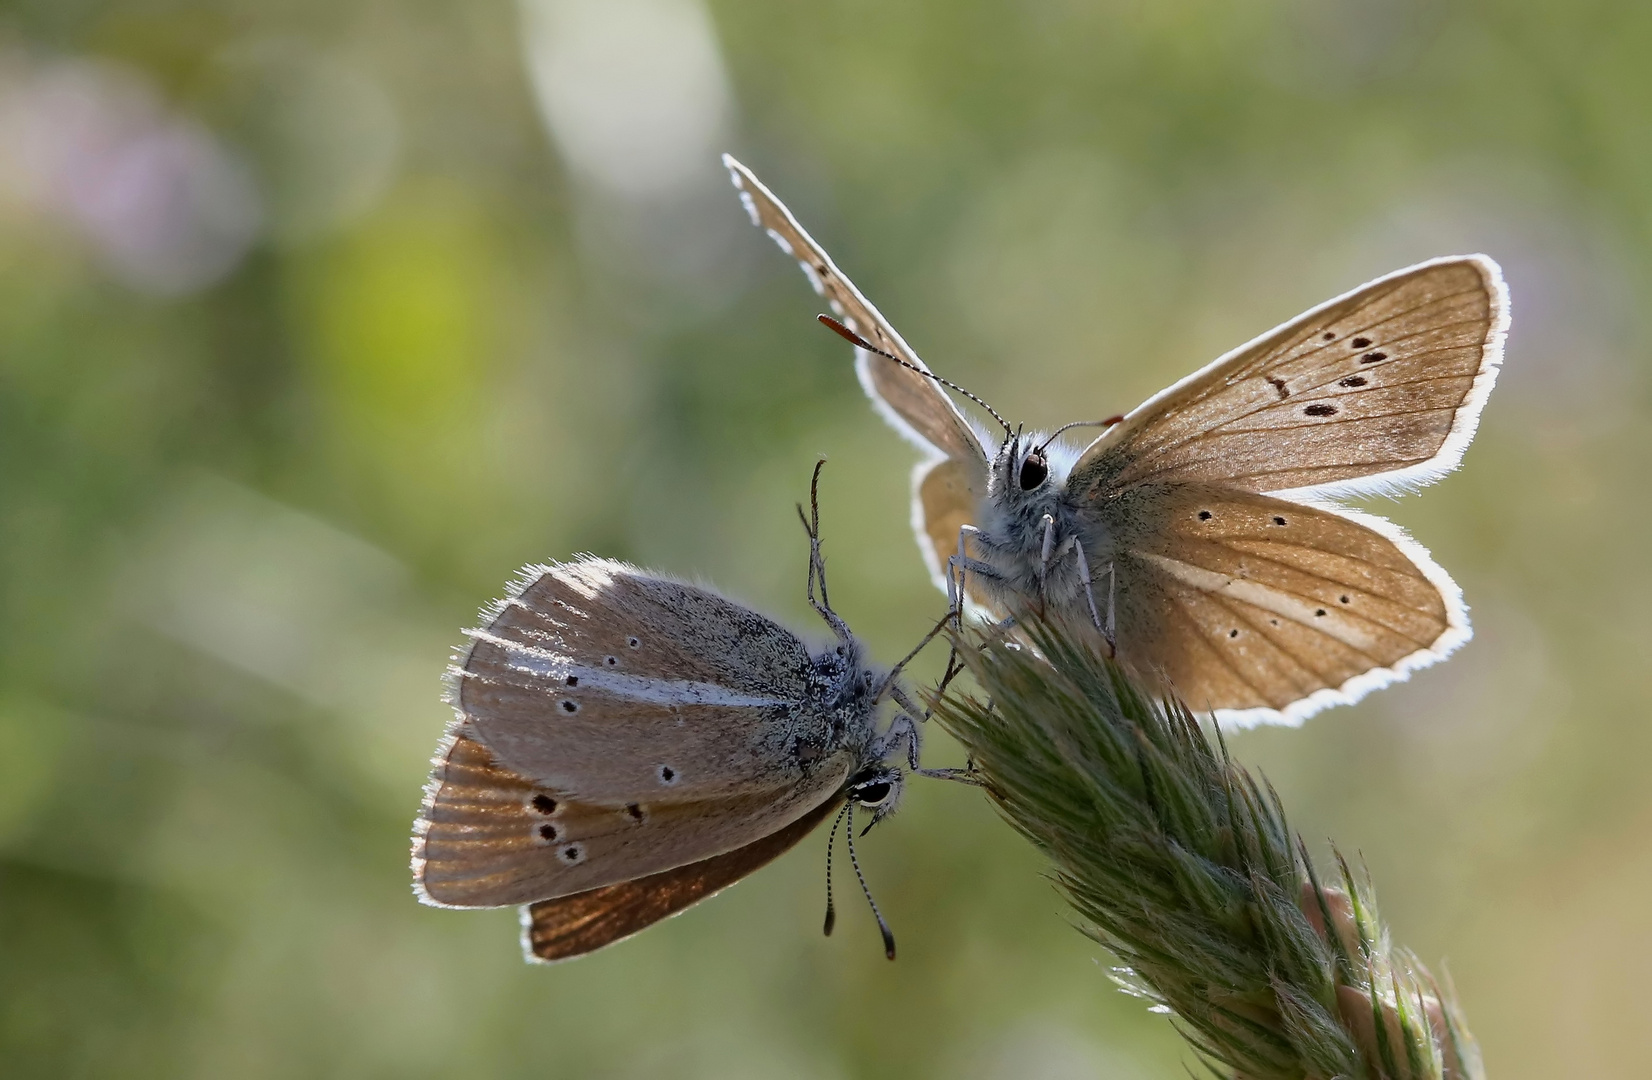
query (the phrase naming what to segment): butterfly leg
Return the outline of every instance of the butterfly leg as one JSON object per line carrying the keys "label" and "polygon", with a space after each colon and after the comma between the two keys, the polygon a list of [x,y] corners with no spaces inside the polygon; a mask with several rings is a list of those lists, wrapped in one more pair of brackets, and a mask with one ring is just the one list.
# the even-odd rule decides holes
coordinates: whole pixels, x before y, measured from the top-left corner
{"label": "butterfly leg", "polygon": [[967,524],[960,527],[956,554],[948,558],[947,571],[948,599],[956,626],[961,628],[962,598],[964,593],[963,568],[968,559],[966,548],[966,539],[972,527]]}
{"label": "butterfly leg", "polygon": [[948,598],[952,608],[955,627],[961,629],[963,609],[966,595],[966,575],[971,572],[990,580],[1001,580],[1002,576],[993,565],[967,555],[966,541],[969,537],[979,535],[980,529],[967,524],[960,527],[957,554],[948,557],[947,568]]}
{"label": "butterfly leg", "polygon": [[1042,519],[1043,531],[1039,571],[1040,594],[1041,600],[1044,592],[1045,583],[1054,552],[1055,524],[1053,516],[1049,514],[1045,514]]}
{"label": "butterfly leg", "polygon": [[[810,512],[806,516],[800,503],[796,508],[810,541],[810,558],[807,589],[808,602],[832,629],[841,643],[851,641],[851,635],[846,624],[830,607],[819,530],[818,483],[826,458],[820,458],[817,462],[811,479]],[[819,599],[815,598],[818,583]]]}
{"label": "butterfly leg", "polygon": [[1106,625],[1104,631],[1109,647],[1110,655],[1116,656],[1115,612],[1116,576],[1115,563],[1110,561],[1107,570],[1107,575],[1109,580]]}
{"label": "butterfly leg", "polygon": [[974,765],[973,758],[968,759],[966,768],[924,768],[919,765],[916,743],[908,743],[908,762],[911,774],[929,778],[961,783],[971,786],[986,787],[985,783],[980,777]]}
{"label": "butterfly leg", "polygon": [[[874,695],[874,700],[881,700],[885,693],[892,691],[899,695],[900,689],[896,681],[901,671],[953,621],[953,612],[949,610],[926,634],[914,648],[890,670]],[[956,658],[956,647],[949,654],[947,668],[950,673]],[[910,708],[898,695],[896,700],[905,707]]]}
{"label": "butterfly leg", "polygon": [[1113,614],[1112,565],[1108,566],[1109,584],[1108,617],[1105,623],[1099,613],[1093,592],[1093,583],[1082,543],[1077,543],[1074,548],[1081,576],[1084,582],[1086,599],[1094,626],[1105,635],[1109,650],[1109,655],[1114,655],[1116,651],[1112,630]]}
{"label": "butterfly leg", "polygon": [[[926,722],[934,712],[932,707],[919,708],[899,683],[895,682],[893,673],[879,689],[876,696],[881,699],[886,694],[900,706],[909,717],[915,717],[919,723]],[[944,694],[951,681],[966,669],[959,656],[957,647],[950,648],[944,674],[933,691],[933,697],[937,700]]]}
{"label": "butterfly leg", "polygon": [[910,715],[901,714],[892,722],[879,747],[882,756],[889,756],[904,740],[906,749],[906,759],[912,774],[930,778],[947,780],[977,786],[985,786],[975,773],[972,761],[968,768],[961,769],[953,768],[927,769],[920,766],[920,730]]}
{"label": "butterfly leg", "polygon": [[[971,558],[966,558],[960,561],[956,555],[948,559],[949,581],[952,574],[956,574],[958,584],[955,589],[949,589],[949,598],[952,608],[952,618],[955,628],[961,629],[965,593],[962,582],[966,573],[972,573],[978,577],[1001,582],[1004,577],[989,563]],[[1015,624],[1014,617],[1007,617],[995,625],[1001,629],[1007,629]]]}
{"label": "butterfly leg", "polygon": [[897,685],[892,685],[889,690],[889,695],[904,712],[892,725],[890,729],[892,733],[900,721],[910,721],[913,717],[917,717],[921,720],[927,720],[930,710],[918,708],[903,688]]}
{"label": "butterfly leg", "polygon": [[910,712],[903,712],[895,717],[874,748],[876,754],[881,760],[893,756],[904,742],[905,755],[912,773],[927,775],[927,771],[920,768],[921,731]]}
{"label": "butterfly leg", "polygon": [[1045,585],[1050,567],[1053,563],[1065,558],[1070,551],[1075,555],[1079,571],[1084,583],[1087,602],[1094,626],[1106,635],[1111,653],[1112,648],[1111,615],[1105,628],[1099,614],[1093,593],[1090,572],[1081,541],[1077,535],[1070,536],[1057,547],[1055,543],[1055,523],[1052,515],[1047,514],[1043,516],[1044,533],[1041,550],[1041,561],[1039,570],[1040,594],[1042,600],[1045,595]]}
{"label": "butterfly leg", "polygon": [[[900,671],[952,618],[950,611],[938,625],[913,652],[891,671],[874,695],[877,700],[887,695],[911,716],[916,716],[920,723],[927,721],[934,711],[932,707],[918,708],[896,679]],[[951,643],[943,675],[933,691],[933,697],[938,700],[946,691],[952,680],[966,669],[956,645]]]}
{"label": "butterfly leg", "polygon": [[[945,670],[941,679],[935,689],[934,694],[937,699],[944,695],[952,680],[966,669],[955,643],[950,645],[948,658]],[[924,720],[928,718],[930,710],[925,709]]]}
{"label": "butterfly leg", "polygon": [[930,778],[951,781],[982,788],[986,787],[986,783],[976,774],[976,770],[972,767],[961,768],[913,769],[914,774]]}

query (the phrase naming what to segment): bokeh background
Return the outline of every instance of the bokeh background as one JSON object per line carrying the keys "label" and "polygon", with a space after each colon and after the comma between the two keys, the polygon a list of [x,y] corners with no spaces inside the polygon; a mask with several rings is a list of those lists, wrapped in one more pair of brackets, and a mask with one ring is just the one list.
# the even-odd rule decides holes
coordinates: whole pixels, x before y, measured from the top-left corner
{"label": "bokeh background", "polygon": [[[1624,1],[827,0],[806,5],[714,0],[287,0],[9,0],[0,12],[0,1054],[6,1076],[305,1077],[1171,1077],[1191,1059],[1165,1021],[1109,985],[1107,957],[1074,931],[1038,860],[970,790],[925,783],[860,852],[903,951],[891,966],[856,901],[822,940],[822,837],[716,900],[611,951],[548,970],[520,962],[514,913],[423,909],[408,889],[408,830],[446,710],[438,678],[460,631],[519,564],[589,550],[707,579],[802,626],[805,547],[791,508],[825,453],[824,520],[837,606],[888,661],[942,610],[907,531],[908,449],[870,412],[796,267],[749,225],[716,160],[731,148],[773,186],[930,362],[1015,417],[1043,426],[1120,411],[1234,344],[1365,279],[1431,255],[1484,250],[1504,263],[1515,301],[1506,368],[1462,471],[1422,495],[1377,507],[1412,529],[1464,586],[1479,634],[1452,662],[1303,727],[1239,735],[1234,753],[1267,773],[1321,856],[1328,837],[1365,858],[1398,938],[1451,970],[1494,1077],[1652,1076],[1643,987],[1652,962],[1652,618],[1652,420],[1646,326],[1652,274],[1652,7]],[[932,761],[956,764],[957,748],[934,732]]]}

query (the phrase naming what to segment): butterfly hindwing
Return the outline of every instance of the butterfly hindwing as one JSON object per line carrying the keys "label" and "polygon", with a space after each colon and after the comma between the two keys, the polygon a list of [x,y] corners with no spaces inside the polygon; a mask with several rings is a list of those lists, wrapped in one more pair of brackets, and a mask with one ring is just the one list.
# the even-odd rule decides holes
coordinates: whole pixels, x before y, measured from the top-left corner
{"label": "butterfly hindwing", "polygon": [[1151,398],[1091,445],[1070,474],[1069,491],[1105,493],[1152,481],[1195,481],[1269,492],[1315,489],[1316,495],[1399,490],[1431,481],[1455,466],[1471,437],[1499,366],[1508,316],[1507,292],[1496,264],[1481,255],[1433,260],[1386,276],[1288,322]]}
{"label": "butterfly hindwing", "polygon": [[[966,463],[951,458],[920,463],[913,474],[913,526],[927,567],[936,585],[945,590],[945,570],[949,556],[957,555],[961,528],[974,521],[982,492],[975,471]],[[966,546],[966,555],[973,553],[971,548]]]}
{"label": "butterfly hindwing", "polygon": [[415,882],[423,898],[440,905],[464,907],[503,906],[586,892],[721,855],[782,831],[830,800],[849,773],[846,755],[825,762],[804,781],[788,787],[749,791],[718,799],[680,800],[663,799],[614,804],[595,803],[534,781],[506,767],[462,722],[455,727],[434,767],[416,830],[413,861]]}
{"label": "butterfly hindwing", "polygon": [[710,896],[762,867],[791,848],[840,806],[842,801],[830,798],[784,828],[734,850],[698,862],[592,890],[533,903],[522,908],[522,940],[525,956],[532,961],[552,962],[582,955],[627,937]]}
{"label": "butterfly hindwing", "polygon": [[1139,672],[1160,674],[1192,707],[1227,710],[1226,720],[1299,719],[1325,706],[1349,701],[1442,658],[1469,636],[1457,587],[1426,552],[1385,521],[1211,485],[1144,483],[1109,503],[1104,518],[1115,537],[1117,639],[1119,656]]}

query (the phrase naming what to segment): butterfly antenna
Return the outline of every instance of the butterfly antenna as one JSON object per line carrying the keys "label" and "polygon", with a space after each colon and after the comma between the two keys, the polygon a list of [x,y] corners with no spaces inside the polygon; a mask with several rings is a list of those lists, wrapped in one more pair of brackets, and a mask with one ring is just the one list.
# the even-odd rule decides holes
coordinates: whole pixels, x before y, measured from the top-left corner
{"label": "butterfly antenna", "polygon": [[887,958],[892,961],[896,958],[896,947],[894,937],[876,904],[858,862],[854,847],[853,814],[853,800],[844,806],[847,813],[847,827],[845,831],[846,844],[849,852],[852,867],[880,930]]}
{"label": "butterfly antenna", "polygon": [[1010,425],[989,405],[982,399],[961,386],[907,361],[873,345],[838,320],[828,315],[820,314],[816,319],[857,347],[881,356],[903,367],[960,393],[987,411],[1009,434],[1011,430]]}
{"label": "butterfly antenna", "polygon": [[1051,433],[1043,444],[1036,449],[1041,453],[1063,433],[1069,429],[1086,426],[1097,427],[1110,427],[1122,422],[1124,417],[1121,413],[1103,420],[1097,421],[1081,421],[1065,424]]}
{"label": "butterfly antenna", "polygon": [[851,804],[846,802],[844,807],[836,816],[829,834],[826,856],[826,910],[824,919],[823,930],[825,936],[830,936],[835,928],[836,914],[833,900],[832,879],[832,855],[837,833]]}

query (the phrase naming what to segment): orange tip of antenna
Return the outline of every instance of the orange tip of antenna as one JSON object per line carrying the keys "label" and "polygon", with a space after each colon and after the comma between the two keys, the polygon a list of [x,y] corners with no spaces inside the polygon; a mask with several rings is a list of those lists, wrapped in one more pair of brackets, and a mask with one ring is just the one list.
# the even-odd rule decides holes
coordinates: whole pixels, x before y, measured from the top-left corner
{"label": "orange tip of antenna", "polygon": [[826,314],[819,314],[816,319],[852,344],[868,351],[876,351],[867,341],[836,319]]}

